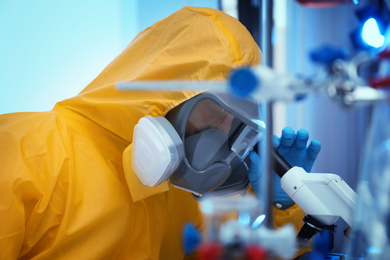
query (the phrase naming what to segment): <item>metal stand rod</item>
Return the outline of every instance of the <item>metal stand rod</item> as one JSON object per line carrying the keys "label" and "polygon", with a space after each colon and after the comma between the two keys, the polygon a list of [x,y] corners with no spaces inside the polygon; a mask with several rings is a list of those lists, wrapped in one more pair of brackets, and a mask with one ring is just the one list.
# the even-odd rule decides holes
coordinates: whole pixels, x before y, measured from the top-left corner
{"label": "metal stand rod", "polygon": [[272,43],[272,39],[273,9],[273,0],[262,0],[261,13],[261,19],[259,19],[260,23],[261,33],[260,32],[261,38],[261,48],[263,56],[263,62],[266,66],[271,67],[273,67]]}
{"label": "metal stand rod", "polygon": [[[273,129],[273,101],[271,100],[266,102],[266,124],[265,157],[265,166],[264,173],[266,174],[265,183],[262,188],[264,189],[262,193],[263,195],[264,209],[266,217],[264,224],[269,228],[273,228],[273,210],[272,206],[273,196],[273,180],[272,176],[273,172],[272,139]],[[259,28],[262,28],[260,33],[261,37],[261,48],[263,55],[263,64],[269,67],[272,67],[272,41],[271,43],[273,16],[273,0],[262,0],[261,9],[261,16]]]}
{"label": "metal stand rod", "polygon": [[266,127],[265,150],[266,150],[265,157],[266,163],[264,171],[266,175],[265,182],[266,183],[265,188],[263,185],[264,191],[264,200],[266,204],[265,207],[265,214],[266,216],[264,225],[269,228],[273,228],[273,202],[272,204],[273,198],[273,180],[272,176],[273,172],[272,140],[273,126],[272,121],[273,123],[273,102],[269,100],[266,104]]}

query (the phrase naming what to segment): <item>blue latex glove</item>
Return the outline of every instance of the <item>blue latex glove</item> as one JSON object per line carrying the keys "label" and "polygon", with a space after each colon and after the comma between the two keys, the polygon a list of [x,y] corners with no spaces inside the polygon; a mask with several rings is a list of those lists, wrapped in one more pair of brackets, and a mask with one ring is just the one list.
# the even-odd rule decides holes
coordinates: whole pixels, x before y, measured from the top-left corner
{"label": "blue latex glove", "polygon": [[[314,140],[306,147],[309,136],[308,131],[304,129],[299,129],[296,134],[293,129],[289,127],[285,127],[282,131],[281,137],[273,136],[273,145],[291,166],[299,166],[303,168],[308,172],[310,172],[319,152],[321,149],[320,141]],[[280,204],[282,209],[287,209],[295,203],[291,199],[280,186],[280,178],[276,173],[273,174],[274,192],[274,203]],[[249,179],[256,193],[260,185],[262,179],[259,175],[260,159],[257,153],[253,151],[249,155],[251,162],[248,174]]]}

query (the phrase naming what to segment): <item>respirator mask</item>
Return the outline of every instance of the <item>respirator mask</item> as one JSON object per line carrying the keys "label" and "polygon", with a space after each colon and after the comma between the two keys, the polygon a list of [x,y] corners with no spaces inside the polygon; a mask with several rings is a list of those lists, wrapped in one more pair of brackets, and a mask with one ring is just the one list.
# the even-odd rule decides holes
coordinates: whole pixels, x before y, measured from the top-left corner
{"label": "respirator mask", "polygon": [[133,169],[143,184],[153,187],[167,180],[176,187],[189,191],[198,198],[205,194],[228,195],[243,193],[251,186],[247,175],[249,163],[247,156],[265,134],[264,122],[260,120],[258,104],[249,100],[239,99],[225,93],[221,93],[208,91],[200,94],[184,102],[167,113],[166,117],[155,117],[147,116],[140,119],[134,130],[133,141],[132,164]]}

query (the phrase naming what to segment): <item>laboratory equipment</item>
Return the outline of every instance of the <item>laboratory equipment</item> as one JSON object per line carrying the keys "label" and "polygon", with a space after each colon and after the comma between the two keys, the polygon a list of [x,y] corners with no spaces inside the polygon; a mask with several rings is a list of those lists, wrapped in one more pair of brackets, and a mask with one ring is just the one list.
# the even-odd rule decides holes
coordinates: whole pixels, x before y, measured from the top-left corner
{"label": "laboratory equipment", "polygon": [[[218,253],[215,259],[231,259],[224,254],[234,255],[241,253],[240,259],[245,259],[245,253],[249,245],[262,248],[266,255],[276,256],[285,259],[291,259],[300,247],[306,246],[308,241],[316,234],[326,231],[335,232],[335,224],[340,216],[348,225],[352,226],[352,213],[355,207],[356,193],[338,175],[330,174],[307,173],[302,167],[291,167],[274,149],[275,164],[274,168],[281,178],[281,186],[294,201],[307,215],[304,219],[305,223],[298,235],[292,226],[286,225],[276,231],[270,229],[260,222],[256,222],[252,216],[258,216],[256,220],[264,219],[266,215],[259,213],[260,203],[251,196],[230,198],[226,197],[206,197],[201,202],[201,208],[206,220],[206,236],[196,245],[186,246],[192,251],[198,250],[201,255],[206,250],[211,250],[210,245],[218,246]],[[231,211],[236,212],[236,217],[225,222],[224,217],[231,215]],[[327,251],[331,249],[333,240],[331,235]],[[185,234],[184,240],[191,240],[191,235]],[[236,250],[234,254],[231,252],[232,248]]]}
{"label": "laboratory equipment", "polygon": [[323,229],[327,229],[331,232],[333,226],[340,216],[352,229],[352,214],[355,208],[357,195],[341,177],[335,174],[326,174],[312,173],[308,174],[302,167],[293,167],[281,177],[281,187],[292,199],[307,215],[304,220],[305,224],[298,236],[298,241],[303,246],[315,234]]}
{"label": "laboratory equipment", "polygon": [[[255,259],[268,259],[268,257],[275,256],[285,259],[291,259],[294,255],[296,251],[295,242],[295,231],[292,225],[288,225],[284,226],[275,232],[271,232],[269,229],[265,228],[263,223],[265,216],[261,211],[258,199],[249,195],[244,197],[213,197],[207,196],[203,198],[200,204],[200,208],[205,218],[205,228],[202,232],[195,230],[190,224],[184,228],[184,240],[185,248],[187,253],[197,252],[198,259],[246,259],[250,260]],[[199,238],[194,240],[195,237]]]}
{"label": "laboratory equipment", "polygon": [[[312,52],[311,56],[313,61],[322,65],[321,69],[314,75],[310,77],[298,77],[279,72],[266,66],[239,69],[233,72],[230,80],[232,92],[238,95],[242,92],[242,88],[248,90],[247,95],[252,98],[258,100],[275,100],[289,102],[302,98],[308,95],[319,94],[327,96],[335,100],[345,107],[354,107],[371,104],[388,100],[388,95],[385,91],[371,87],[368,82],[362,79],[359,74],[359,68],[368,63],[376,62],[380,58],[379,53],[360,52],[348,60],[345,53],[341,49],[328,46],[326,46]],[[255,78],[251,80],[242,80],[247,77]],[[248,83],[254,84],[252,87]]]}

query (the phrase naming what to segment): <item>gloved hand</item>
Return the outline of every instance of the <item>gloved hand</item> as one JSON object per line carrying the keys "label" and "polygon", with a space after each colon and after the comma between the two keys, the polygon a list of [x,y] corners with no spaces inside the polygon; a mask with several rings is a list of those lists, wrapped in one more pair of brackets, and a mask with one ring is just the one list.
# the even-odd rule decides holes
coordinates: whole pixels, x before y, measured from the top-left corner
{"label": "gloved hand", "polygon": [[[303,168],[308,172],[310,172],[319,152],[321,149],[320,141],[314,140],[307,146],[306,146],[309,136],[307,129],[299,129],[296,134],[293,129],[289,127],[285,127],[282,131],[281,137],[273,136],[273,145],[291,166],[299,166]],[[295,203],[291,199],[280,186],[280,177],[275,173],[273,174],[274,192],[274,203],[281,205],[282,209],[287,209]],[[252,184],[256,193],[261,186],[261,175],[259,177],[260,159],[257,153],[254,151],[249,154],[249,156],[251,163],[248,174],[248,177]]]}

